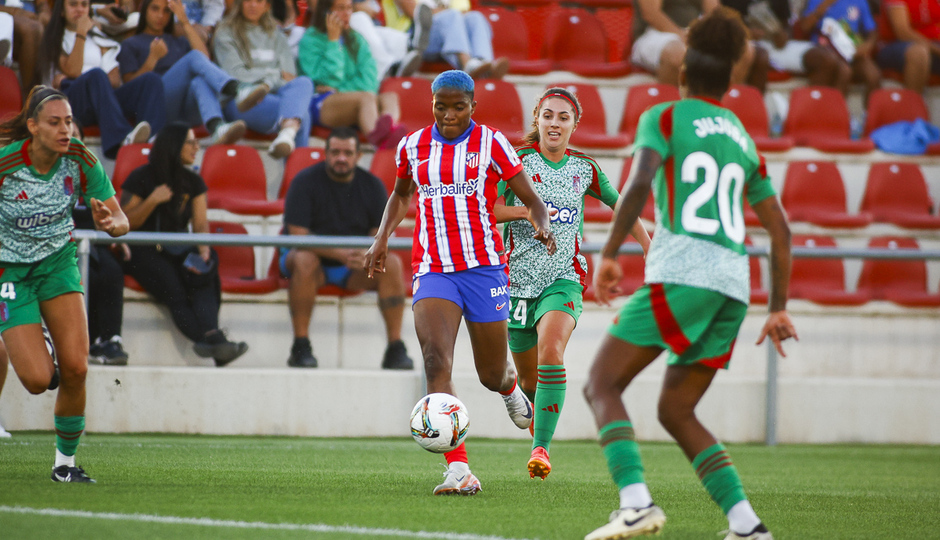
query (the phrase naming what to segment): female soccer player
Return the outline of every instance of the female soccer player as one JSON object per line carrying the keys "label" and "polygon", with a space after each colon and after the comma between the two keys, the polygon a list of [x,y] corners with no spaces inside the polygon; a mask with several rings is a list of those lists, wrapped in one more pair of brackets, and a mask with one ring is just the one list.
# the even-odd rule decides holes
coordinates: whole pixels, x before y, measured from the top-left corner
{"label": "female soccer player", "polygon": [[655,106],[640,117],[636,142],[637,149],[623,199],[618,203],[615,220],[594,278],[598,301],[606,303],[622,272],[615,259],[622,241],[640,213],[651,187],[661,217],[646,260],[646,283],[624,305],[595,357],[584,392],[599,428],[599,439],[612,476],[620,491],[620,508],[612,513],[610,522],[587,535],[586,540],[628,538],[660,531],[666,519],[662,510],[654,504],[645,482],[637,442],[620,394],[638,374],[668,348],[667,368],[658,407],[658,418],[692,463],[704,487],[729,518],[730,531],[726,539],[770,540],[771,536],[749,503],[728,452],[698,420],[694,410],[720,368],[726,368],[749,301],[749,265],[743,243],[745,234],[741,196],[744,192],[770,236],[772,291],[769,316],[756,343],[760,344],[768,335],[782,356],[782,340],[798,337],[785,308],[790,268],[790,229],[766,174],[764,163],[737,117],[718,103],[728,87],[732,66],[745,50],[746,30],[736,14],[720,7],[693,23],[688,32],[688,48],[680,76],[681,88],[688,98]]}
{"label": "female soccer player", "polygon": [[85,381],[89,341],[79,270],[76,261],[76,244],[69,239],[73,224],[71,213],[80,193],[91,207],[96,227],[115,238],[128,232],[128,221],[114,197],[115,192],[98,159],[77,139],[71,138],[72,112],[65,94],[45,86],[35,86],[18,115],[0,126],[0,140],[11,143],[0,149],[0,258],[0,330],[12,364],[23,385],[30,393],[39,394],[54,384],[55,366],[45,346],[40,319],[45,321],[56,348],[61,375],[55,407],[56,455],[51,479],[58,482],[94,482],[75,462],[75,453],[85,425]]}
{"label": "female soccer player", "polygon": [[[531,399],[534,394],[534,437],[531,457],[527,464],[530,476],[544,478],[551,472],[548,450],[565,400],[566,378],[564,363],[565,348],[582,310],[582,294],[586,284],[587,263],[580,251],[582,240],[584,197],[589,194],[613,208],[619,196],[596,162],[585,154],[568,148],[568,142],[581,116],[581,107],[575,95],[564,88],[549,88],[541,96],[533,112],[533,130],[527,134],[524,147],[517,152],[529,177],[536,179],[535,189],[548,207],[557,211],[551,218],[551,225],[560,249],[550,257],[532,237],[533,227],[527,220],[529,212],[516,198],[511,189],[505,190],[506,206],[496,206],[497,221],[513,220],[506,226],[505,235],[509,246],[510,294],[509,344],[524,392]],[[644,227],[638,219],[630,231],[646,252],[650,240]]]}
{"label": "female soccer player", "polygon": [[[535,191],[510,143],[503,134],[471,120],[475,108],[473,79],[463,71],[452,70],[442,73],[432,82],[434,124],[410,134],[398,143],[396,184],[388,202],[375,241],[366,254],[364,266],[371,276],[384,270],[388,249],[388,239],[406,214],[412,194],[419,191],[413,253],[413,306],[415,326],[424,359],[428,391],[456,395],[451,377],[455,342],[461,318],[465,318],[479,379],[487,389],[501,393],[513,422],[521,429],[527,429],[532,420],[532,406],[516,382],[516,372],[508,361],[506,343],[508,303],[506,261],[493,210],[499,180],[504,180],[531,212],[536,237],[550,254],[555,252],[555,241],[550,226],[548,211]],[[433,490],[434,495],[458,494],[470,496],[481,489],[479,480],[470,472],[465,446],[444,454],[448,464],[444,482]]]}

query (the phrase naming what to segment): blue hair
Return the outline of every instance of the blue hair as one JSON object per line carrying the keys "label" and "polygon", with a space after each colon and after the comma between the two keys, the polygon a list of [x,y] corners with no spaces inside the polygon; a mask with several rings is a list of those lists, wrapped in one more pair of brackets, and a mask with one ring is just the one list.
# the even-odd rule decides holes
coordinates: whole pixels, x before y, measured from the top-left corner
{"label": "blue hair", "polygon": [[441,73],[436,77],[432,83],[432,92],[436,93],[443,88],[451,88],[466,93],[472,97],[474,93],[474,81],[466,72],[458,70],[449,70]]}

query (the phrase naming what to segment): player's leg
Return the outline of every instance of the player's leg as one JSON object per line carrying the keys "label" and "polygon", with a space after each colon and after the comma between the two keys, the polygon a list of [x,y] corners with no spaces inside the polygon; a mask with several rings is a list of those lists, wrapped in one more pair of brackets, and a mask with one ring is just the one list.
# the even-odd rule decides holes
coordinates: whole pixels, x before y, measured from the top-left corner
{"label": "player's leg", "polygon": [[[8,371],[8,357],[5,345],[1,339],[0,342],[0,393],[2,393]],[[0,438],[6,438],[11,437],[11,434],[5,430],[0,423]]]}
{"label": "player's leg", "polygon": [[302,249],[291,249],[282,255],[280,263],[282,274],[289,278],[288,295],[288,302],[294,338],[287,364],[292,367],[317,367],[317,361],[312,352],[312,346],[309,339],[309,328],[319,288],[326,281],[319,256],[311,251]]}
{"label": "player's leg", "polygon": [[355,270],[351,272],[347,284],[348,288],[356,290],[376,290],[378,294],[378,304],[385,326],[387,338],[387,347],[384,354],[382,365],[383,369],[413,369],[413,361],[407,354],[407,350],[401,338],[401,332],[404,309],[404,298],[403,265],[399,256],[391,254],[387,257],[385,272],[375,274],[373,279],[369,278],[364,270]]}
{"label": "player's leg", "polygon": [[49,330],[57,355],[61,378],[54,410],[57,449],[52,479],[59,482],[94,482],[75,462],[75,454],[85,427],[86,378],[88,366],[87,361],[89,342],[83,295],[77,292],[69,292],[40,302],[40,310]]}

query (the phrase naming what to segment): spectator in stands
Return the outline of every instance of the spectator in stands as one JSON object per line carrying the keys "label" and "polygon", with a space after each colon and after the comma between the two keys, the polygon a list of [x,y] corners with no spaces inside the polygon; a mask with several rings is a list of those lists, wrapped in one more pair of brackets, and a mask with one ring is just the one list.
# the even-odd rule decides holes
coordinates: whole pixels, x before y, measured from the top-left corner
{"label": "spectator in stands", "polygon": [[[357,133],[349,128],[337,128],[327,137],[325,161],[302,170],[292,181],[285,200],[284,223],[285,234],[293,235],[374,236],[382,219],[387,193],[381,181],[372,174],[356,165],[361,155]],[[288,362],[291,367],[318,367],[309,338],[309,328],[318,289],[326,283],[353,290],[377,290],[379,308],[384,321],[388,343],[382,363],[382,369],[413,369],[413,361],[408,356],[401,334],[405,290],[402,275],[402,261],[394,255],[388,258],[385,273],[376,273],[376,279],[369,279],[363,267],[364,250],[339,248],[296,248],[282,251],[279,263],[282,274],[290,278],[289,305],[294,337]]]}
{"label": "spectator in stands", "polygon": [[882,10],[887,22],[881,29],[887,41],[878,52],[877,61],[881,68],[901,72],[905,86],[919,93],[923,93],[931,74],[940,75],[940,2],[925,0],[885,0],[882,6]]}
{"label": "spectator in stands", "polygon": [[[178,329],[194,343],[194,350],[200,357],[212,357],[217,367],[223,367],[249,350],[246,343],[229,341],[217,324],[221,298],[221,283],[218,272],[218,255],[208,246],[134,245],[125,269],[159,302],[167,306]],[[194,233],[208,233],[206,185],[198,175],[189,168],[194,162],[200,144],[187,124],[171,123],[158,134],[150,154],[149,163],[133,171],[123,183],[121,203],[134,231],[186,233],[191,225]]]}
{"label": "spectator in stands", "polygon": [[217,30],[213,43],[213,51],[221,68],[241,82],[266,85],[269,92],[258,106],[241,113],[234,102],[229,102],[223,110],[228,121],[243,119],[251,130],[262,133],[279,132],[267,150],[275,158],[285,158],[296,147],[307,145],[310,131],[309,105],[313,96],[313,84],[308,77],[297,77],[296,64],[285,35],[278,30],[277,24],[271,13],[270,0],[236,0]]}
{"label": "spectator in stands", "polygon": [[136,0],[122,0],[111,2],[104,0],[91,0],[91,16],[96,25],[106,34],[120,41],[135,28],[139,20],[139,14]]}
{"label": "spectator in stands", "polygon": [[[43,80],[50,79],[53,86],[63,91],[69,100],[74,118],[84,126],[98,125],[101,133],[101,145],[105,156],[114,159],[120,146],[124,144],[146,142],[152,130],[159,130],[164,124],[166,111],[163,82],[156,73],[147,73],[125,84],[121,83],[117,59],[120,49],[120,44],[101,34],[90,17],[88,0],[56,0],[49,23],[44,31],[38,66],[38,71]],[[126,121],[129,116],[135,117],[139,123],[134,128]]]}
{"label": "spectator in stands", "polygon": [[470,0],[381,0],[387,27],[406,30],[414,26],[415,43],[422,39],[429,13],[431,21],[427,47],[423,58],[432,60],[442,57],[449,65],[466,72],[474,78],[490,78],[501,79],[509,70],[509,60],[505,58],[494,59],[492,44],[492,29],[482,12],[470,11]]}
{"label": "spectator in stands", "polygon": [[382,13],[381,7],[376,0],[353,0],[353,13],[350,19],[350,26],[366,40],[376,64],[379,80],[389,76],[405,77],[413,74],[420,68],[424,51],[427,47],[430,35],[428,31],[424,33],[423,43],[411,42],[411,37],[407,32],[382,25],[378,20]]}
{"label": "spectator in stands", "polygon": [[272,0],[272,15],[278,24],[280,30],[287,38],[289,47],[294,58],[297,59],[299,43],[304,34],[306,28],[296,23],[298,16],[298,8],[295,0]]}
{"label": "spectator in stands", "polygon": [[226,4],[224,0],[182,0],[185,7],[187,18],[192,24],[194,28],[204,42],[208,44],[213,34],[215,28],[222,18],[226,8]]}
{"label": "spectator in stands", "polygon": [[[808,0],[802,15],[796,23],[804,34],[810,35],[812,41],[832,47],[839,53],[840,62],[850,67],[852,81],[864,84],[865,88],[864,96],[866,104],[870,93],[881,86],[881,73],[874,59],[874,55],[877,35],[875,22],[868,4],[867,0]],[[823,23],[828,19],[835,22],[831,25]]]}
{"label": "spectator in stands", "polygon": [[[637,11],[633,20],[633,32],[634,40],[631,57],[633,63],[655,74],[659,82],[678,86],[680,69],[686,52],[686,39],[689,24],[701,16],[709,13],[721,4],[718,0],[703,0],[699,3],[685,0],[637,0],[636,5]],[[732,84],[746,83],[756,87],[762,92],[766,89],[767,75],[769,68],[768,54],[762,49],[756,47],[749,41],[745,53],[735,65],[732,75]]]}
{"label": "spectator in stands", "polygon": [[[121,335],[123,312],[124,271],[121,264],[130,257],[130,248],[124,243],[107,244],[98,243],[92,244],[89,258],[86,297],[89,337],[89,363],[109,365],[127,365],[128,355],[124,350]],[[82,197],[78,199],[72,213],[76,229],[95,230],[94,222],[91,210]],[[72,122],[72,137],[84,141],[84,137],[81,127],[77,122]]]}
{"label": "spectator in stands", "polygon": [[722,4],[736,10],[744,19],[756,44],[768,53],[770,66],[779,71],[796,74],[804,74],[811,85],[834,87],[847,94],[852,72],[848,65],[842,62],[835,51],[807,40],[798,40],[792,38],[790,1],[786,0],[722,0]]}
{"label": "spectator in stands", "polygon": [[8,37],[9,49],[5,52],[1,51],[3,47],[0,43],[0,64],[9,65],[9,59],[17,63],[23,95],[26,95],[33,85],[39,82],[35,80],[37,59],[41,41],[43,26],[37,15],[18,7],[0,5],[0,13],[8,14],[12,18],[11,33]]}
{"label": "spectator in stands", "polygon": [[[267,87],[261,84],[240,83],[210,60],[207,46],[187,19],[182,3],[178,0],[143,0],[140,8],[143,13],[134,35],[122,42],[118,60],[124,82],[129,82],[142,75],[152,72],[161,75],[164,86],[167,106],[167,122],[181,121],[192,126],[205,125],[211,134],[210,144],[234,144],[244,135],[247,126],[243,120],[224,122],[221,101],[235,100],[236,109],[243,112],[260,103],[267,93]],[[184,36],[176,36],[174,32],[174,16],[179,21]]]}
{"label": "spectator in stands", "polygon": [[329,127],[358,126],[367,136],[371,145],[378,147],[396,145],[408,130],[397,122],[400,115],[397,93],[389,92],[378,94],[379,86],[375,63],[365,40],[349,26],[352,9],[352,0],[318,0],[315,10],[312,25],[308,28],[300,44],[298,64],[301,73],[316,83],[316,93],[310,104],[310,119],[313,124]]}

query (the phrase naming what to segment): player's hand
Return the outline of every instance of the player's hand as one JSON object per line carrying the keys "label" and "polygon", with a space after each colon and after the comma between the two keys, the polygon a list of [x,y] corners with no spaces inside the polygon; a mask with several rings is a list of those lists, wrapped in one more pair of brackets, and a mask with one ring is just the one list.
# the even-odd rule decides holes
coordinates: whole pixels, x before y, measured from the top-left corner
{"label": "player's hand", "polygon": [[611,299],[618,296],[623,292],[619,285],[623,275],[622,269],[615,259],[605,257],[601,257],[600,262],[597,267],[594,274],[593,279],[596,301],[602,305],[610,305]]}
{"label": "player's hand", "polygon": [[544,244],[549,255],[554,255],[557,249],[556,240],[554,235],[550,228],[540,228],[536,227],[536,231],[533,238]]}
{"label": "player's hand", "polygon": [[376,238],[375,242],[365,253],[362,267],[367,273],[369,278],[373,278],[375,272],[384,273],[388,250],[387,238],[381,236]]}
{"label": "player's hand", "polygon": [[155,188],[148,198],[152,199],[155,204],[162,204],[169,201],[173,197],[173,192],[171,188],[166,184],[161,184]]}
{"label": "player's hand", "polygon": [[114,227],[111,210],[102,202],[93,198],[90,201],[93,219],[97,229],[110,234]]}
{"label": "player's hand", "polygon": [[783,357],[787,357],[782,347],[782,342],[791,337],[797,341],[799,340],[796,330],[789,317],[787,311],[783,310],[770,313],[757,341],[756,344],[759,345],[764,341],[765,337],[769,336],[777,351]]}

